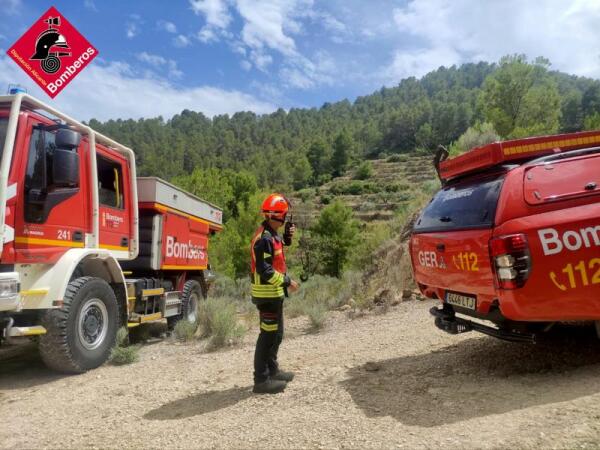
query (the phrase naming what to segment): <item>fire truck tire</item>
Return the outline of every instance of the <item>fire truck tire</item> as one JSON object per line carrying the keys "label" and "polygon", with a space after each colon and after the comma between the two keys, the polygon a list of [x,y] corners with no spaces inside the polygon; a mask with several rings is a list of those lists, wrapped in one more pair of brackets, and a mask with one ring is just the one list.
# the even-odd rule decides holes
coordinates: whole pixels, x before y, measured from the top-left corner
{"label": "fire truck tire", "polygon": [[182,296],[182,313],[176,316],[167,318],[168,326],[170,330],[174,329],[176,323],[182,320],[185,320],[190,323],[197,325],[198,319],[198,309],[201,299],[205,298],[201,284],[195,280],[188,280],[184,285]]}
{"label": "fire truck tire", "polygon": [[108,359],[111,349],[115,344],[117,331],[119,323],[119,310],[115,293],[108,283],[102,279],[87,276],[78,278],[70,282],[65,293],[63,307],[59,309],[48,310],[42,318],[42,324],[48,332],[41,336],[39,349],[42,359],[49,368],[66,373],[81,373],[100,366]]}

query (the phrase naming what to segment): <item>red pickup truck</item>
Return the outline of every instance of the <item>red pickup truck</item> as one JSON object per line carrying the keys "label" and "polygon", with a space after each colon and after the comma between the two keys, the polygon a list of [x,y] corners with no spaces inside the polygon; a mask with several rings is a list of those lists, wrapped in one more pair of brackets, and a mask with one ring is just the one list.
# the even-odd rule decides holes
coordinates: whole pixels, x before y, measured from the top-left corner
{"label": "red pickup truck", "polygon": [[422,293],[427,297],[440,299],[443,305],[431,309],[437,327],[452,334],[474,330],[511,341],[531,341],[558,322],[573,321],[593,321],[600,324],[600,132],[583,132],[491,143],[440,163],[438,167],[442,185],[415,223],[410,242],[410,251],[414,276]]}

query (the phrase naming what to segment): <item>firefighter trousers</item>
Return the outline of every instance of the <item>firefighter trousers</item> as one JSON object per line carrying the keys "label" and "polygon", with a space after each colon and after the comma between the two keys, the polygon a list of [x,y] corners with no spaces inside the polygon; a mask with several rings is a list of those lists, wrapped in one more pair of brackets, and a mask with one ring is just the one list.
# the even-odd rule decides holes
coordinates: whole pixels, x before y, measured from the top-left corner
{"label": "firefighter trousers", "polygon": [[267,300],[254,300],[259,311],[260,331],[257,341],[254,359],[254,383],[260,383],[266,381],[270,375],[275,374],[278,370],[277,356],[279,347],[283,339],[284,326],[283,321],[283,299],[271,299]]}

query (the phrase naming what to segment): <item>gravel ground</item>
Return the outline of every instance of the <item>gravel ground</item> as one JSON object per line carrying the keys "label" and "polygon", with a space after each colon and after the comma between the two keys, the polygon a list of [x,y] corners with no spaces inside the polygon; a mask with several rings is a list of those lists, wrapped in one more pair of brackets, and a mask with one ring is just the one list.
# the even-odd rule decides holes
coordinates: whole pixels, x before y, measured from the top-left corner
{"label": "gravel ground", "polygon": [[241,347],[212,354],[203,353],[200,344],[183,345],[164,340],[142,348],[140,362],[124,367],[107,366],[79,376],[61,376],[46,370],[33,352],[0,361],[0,447],[5,448],[206,448],[477,448],[598,448],[600,436],[600,345],[588,335],[545,347],[506,343],[471,333],[453,337],[436,330],[427,311],[432,301],[404,303],[384,315],[371,315],[350,321],[343,314],[334,314],[321,334],[304,334],[302,321],[292,321],[291,331],[280,352],[284,367],[298,372],[296,378],[282,395],[257,397],[251,394],[251,366],[254,336],[249,336]]}

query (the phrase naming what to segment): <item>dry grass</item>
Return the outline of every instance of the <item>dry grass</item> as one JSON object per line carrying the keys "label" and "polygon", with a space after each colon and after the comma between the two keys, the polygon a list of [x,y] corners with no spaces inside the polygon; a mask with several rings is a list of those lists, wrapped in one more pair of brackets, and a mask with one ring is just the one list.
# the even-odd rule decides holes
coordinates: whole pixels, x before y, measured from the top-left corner
{"label": "dry grass", "polygon": [[186,320],[179,320],[176,324],[173,330],[174,336],[175,334],[176,339],[182,342],[189,342],[193,340],[195,336],[196,331],[198,327],[197,323],[192,323]]}
{"label": "dry grass", "polygon": [[129,335],[127,327],[123,327],[118,330],[117,335],[116,345],[111,351],[110,358],[110,362],[115,365],[124,365],[136,362],[139,358],[139,351],[140,347],[137,345],[129,345]]}
{"label": "dry grass", "polygon": [[212,351],[237,343],[242,339],[246,331],[245,327],[238,323],[238,318],[236,305],[233,301],[223,298],[211,298],[201,303],[199,309],[199,322],[201,337],[208,339],[207,350]]}

